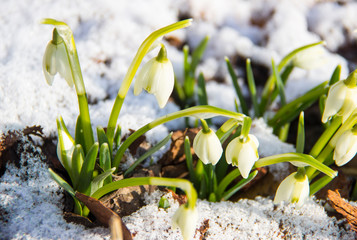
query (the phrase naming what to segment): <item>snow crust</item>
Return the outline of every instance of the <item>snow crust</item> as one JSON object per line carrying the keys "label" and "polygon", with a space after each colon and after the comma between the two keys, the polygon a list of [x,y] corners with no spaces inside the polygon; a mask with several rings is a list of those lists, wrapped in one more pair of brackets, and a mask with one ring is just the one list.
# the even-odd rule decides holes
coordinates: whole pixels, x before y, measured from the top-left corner
{"label": "snow crust", "polygon": [[[151,31],[177,21],[181,15],[191,16],[195,21],[191,28],[171,34],[183,42],[188,42],[192,50],[207,34],[211,38],[199,69],[208,79],[225,78],[227,83],[208,82],[207,89],[210,104],[234,111],[235,95],[227,74],[224,58],[239,56],[252,59],[252,64],[259,63],[269,68],[273,57],[276,63],[290,51],[305,44],[325,40],[329,62],[322,67],[309,71],[296,69],[290,78],[286,88],[288,102],[329,78],[337,64],[342,65],[342,78],[349,72],[347,61],[334,52],[346,43],[355,41],[356,17],[357,4],[352,1],[341,4],[327,1],[301,0],[175,0],[87,1],[21,0],[21,1],[1,1],[0,22],[0,134],[12,130],[34,125],[41,125],[46,135],[55,135],[56,127],[55,118],[61,114],[72,134],[78,112],[75,91],[69,88],[63,80],[57,77],[52,87],[46,85],[42,72],[42,57],[47,43],[51,37],[52,27],[38,24],[41,19],[49,17],[64,21],[72,28],[90,101],[90,110],[93,126],[106,126],[113,103],[121,82],[139,45]],[[0,239],[109,239],[109,230],[104,228],[86,229],[82,226],[66,223],[62,216],[63,192],[49,176],[40,149],[24,139],[24,146],[28,151],[21,150],[21,169],[8,164],[6,172],[0,179],[0,210],[5,213],[0,218]],[[201,226],[204,220],[209,219],[208,239],[321,239],[354,239],[353,233],[340,227],[340,222],[327,216],[321,205],[312,199],[300,209],[288,204],[274,205],[270,199],[257,197],[254,201],[243,199],[236,203],[229,202],[213,203],[199,200],[197,206],[201,215],[197,227]],[[172,231],[169,220],[179,205],[170,198],[171,206],[167,211],[157,208],[158,201],[162,193],[157,192],[147,198],[148,205],[124,219],[131,231],[136,233],[135,239],[181,239],[179,230]],[[135,98],[130,89],[118,121],[126,134],[129,128],[136,129],[158,117],[178,110],[176,104],[170,103],[163,109],[159,109],[154,96],[144,93]],[[295,150],[293,146],[282,143],[273,135],[262,119],[254,120],[252,131],[260,141],[259,154],[266,156]],[[183,121],[174,121],[149,132],[146,136],[151,143],[159,142],[170,130],[183,128]],[[168,53],[178,74],[182,74],[182,52],[167,44]],[[277,166],[275,172],[283,171],[284,166]]]}

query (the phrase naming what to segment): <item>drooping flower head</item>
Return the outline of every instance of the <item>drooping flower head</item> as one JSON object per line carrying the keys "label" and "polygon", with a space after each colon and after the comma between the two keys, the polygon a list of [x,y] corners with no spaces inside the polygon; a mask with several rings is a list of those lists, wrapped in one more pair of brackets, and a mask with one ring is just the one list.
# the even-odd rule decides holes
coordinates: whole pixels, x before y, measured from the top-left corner
{"label": "drooping flower head", "polygon": [[228,164],[232,164],[234,166],[238,166],[239,171],[240,171],[243,178],[247,178],[254,164],[259,158],[258,149],[259,143],[256,137],[249,133],[245,140],[239,137],[232,140],[228,145],[226,149],[226,160]]}
{"label": "drooping flower head", "polygon": [[324,110],[322,117],[322,122],[324,123],[328,121],[331,117],[335,115],[342,116],[342,122],[346,122],[345,121],[357,107],[357,88],[356,84],[357,76],[357,71],[353,71],[347,79],[337,82],[331,86],[328,93]]}
{"label": "drooping flower head", "polygon": [[43,70],[46,80],[49,85],[52,85],[55,76],[58,72],[61,77],[65,79],[68,85],[71,87],[74,85],[73,78],[70,66],[66,47],[64,42],[61,36],[57,32],[56,27],[53,32],[53,38],[48,44],[45,51],[43,58]]}
{"label": "drooping flower head", "polygon": [[210,131],[206,131],[202,128],[197,134],[195,137],[193,144],[193,148],[196,154],[203,163],[206,164],[210,163],[214,165],[218,162],[223,152],[223,149],[221,145],[220,141],[215,133],[215,132],[210,129],[207,129]]}
{"label": "drooping flower head", "polygon": [[304,69],[308,70],[317,68],[321,66],[327,62],[324,48],[319,45],[315,45],[317,46],[310,47],[299,52],[292,58],[292,62],[293,66]]}
{"label": "drooping flower head", "polygon": [[297,207],[301,207],[309,196],[309,182],[307,176],[304,174],[302,174],[295,172],[291,174],[281,182],[278,188],[274,199],[274,203],[278,203],[282,201],[287,201],[292,203],[296,203]]}
{"label": "drooping flower head", "polygon": [[356,154],[357,152],[357,128],[355,127],[352,129],[350,129],[346,131],[341,135],[337,141],[334,152],[333,158],[337,166],[342,166],[349,162]]}
{"label": "drooping flower head", "polygon": [[174,73],[172,64],[167,57],[166,48],[162,45],[161,49],[158,56],[148,61],[142,68],[138,74],[135,82],[134,89],[134,94],[137,95],[144,89],[155,96],[161,109],[166,105],[166,104],[173,90],[174,84]]}
{"label": "drooping flower head", "polygon": [[172,227],[175,229],[179,227],[183,236],[184,240],[188,240],[192,239],[195,233],[197,220],[198,220],[198,213],[196,208],[191,208],[182,204],[175,213],[172,219]]}

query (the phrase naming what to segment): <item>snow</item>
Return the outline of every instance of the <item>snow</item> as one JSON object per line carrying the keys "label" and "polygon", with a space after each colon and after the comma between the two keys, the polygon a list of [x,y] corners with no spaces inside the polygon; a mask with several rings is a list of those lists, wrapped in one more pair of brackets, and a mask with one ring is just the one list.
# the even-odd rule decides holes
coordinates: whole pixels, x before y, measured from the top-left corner
{"label": "snow", "polygon": [[[238,55],[270,68],[272,57],[277,62],[290,51],[305,44],[326,40],[328,62],[319,68],[309,71],[296,69],[289,79],[286,88],[288,102],[329,78],[337,64],[341,65],[343,78],[349,71],[347,61],[335,51],[346,43],[355,42],[357,18],[357,4],[349,0],[342,4],[327,1],[301,0],[221,0],[164,0],[76,1],[32,0],[10,1],[2,0],[0,15],[0,134],[12,130],[34,125],[42,125],[46,136],[55,135],[56,129],[55,118],[61,114],[72,134],[78,112],[75,91],[67,86],[65,81],[57,76],[52,87],[47,85],[42,74],[42,57],[47,43],[51,37],[52,27],[39,24],[40,19],[49,17],[65,21],[73,30],[88,95],[91,101],[90,110],[93,126],[106,126],[115,97],[128,67],[140,44],[151,31],[177,21],[183,14],[192,17],[195,23],[186,30],[181,30],[171,34],[194,48],[207,35],[211,36],[208,46],[198,70],[203,72],[207,79],[226,79],[226,83],[207,82],[207,88],[209,104],[234,111],[235,94],[227,74],[224,57],[232,58]],[[102,228],[89,229],[65,222],[62,216],[63,192],[49,177],[41,150],[28,140],[23,139],[24,147],[32,151],[21,151],[21,169],[8,164],[6,172],[0,179],[0,209],[7,213],[0,218],[0,239],[110,239],[109,230]],[[289,204],[274,205],[270,199],[258,197],[254,200],[243,199],[236,203],[229,202],[211,203],[199,200],[197,206],[201,215],[196,227],[200,227],[205,219],[209,219],[208,239],[259,239],[283,238],[300,239],[353,239],[353,233],[340,227],[340,222],[327,216],[321,204],[312,199],[300,210]],[[179,205],[170,198],[171,206],[166,212],[156,207],[162,193],[158,192],[148,198],[148,205],[124,219],[131,231],[136,233],[135,239],[180,239],[179,230],[173,231],[170,226],[170,218]],[[159,109],[154,96],[144,93],[135,98],[130,90],[118,120],[125,135],[130,129],[137,129],[158,117],[180,109],[173,103],[169,103],[164,109]],[[261,118],[253,121],[252,133],[260,140],[259,154],[263,156],[294,151],[294,146],[279,142]],[[146,134],[149,142],[155,143],[166,137],[170,130],[184,128],[183,120],[179,120],[158,127]],[[182,75],[182,52],[166,44],[176,72]],[[286,165],[277,165],[269,169],[276,175],[286,169]],[[223,122],[218,117],[216,123]]]}

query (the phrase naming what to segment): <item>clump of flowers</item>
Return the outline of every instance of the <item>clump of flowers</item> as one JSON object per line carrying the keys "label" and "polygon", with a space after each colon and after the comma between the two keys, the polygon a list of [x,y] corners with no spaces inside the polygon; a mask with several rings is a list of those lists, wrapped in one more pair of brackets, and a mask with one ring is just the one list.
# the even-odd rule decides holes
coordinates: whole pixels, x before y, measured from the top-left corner
{"label": "clump of flowers", "polygon": [[[347,108],[346,101],[354,103],[353,92],[356,87],[356,79],[354,73],[344,81],[331,80],[323,120],[332,119],[329,126],[309,154],[304,154],[302,150],[304,130],[299,127],[297,152],[281,154],[260,158],[258,152],[259,143],[256,137],[249,133],[252,120],[245,111],[239,113],[207,105],[205,98],[201,98],[203,105],[187,107],[188,101],[182,104],[182,110],[160,117],[138,129],[121,143],[121,128],[117,122],[125,98],[135,76],[134,94],[138,95],[144,89],[155,96],[161,109],[165,106],[174,88],[174,73],[164,45],[159,39],[169,32],[189,26],[192,20],[183,20],[155,31],[147,37],[139,48],[123,80],[111,111],[106,130],[99,125],[96,130],[97,136],[95,141],[89,113],[87,96],[72,32],[66,24],[52,19],[45,19],[42,23],[54,26],[52,39],[47,46],[43,60],[43,69],[47,83],[51,85],[57,72],[71,86],[75,86],[79,105],[79,109],[74,138],[68,131],[65,122],[60,116],[57,120],[57,131],[58,135],[57,154],[61,163],[68,173],[70,181],[66,181],[51,169],[49,171],[52,178],[72,196],[75,203],[74,212],[83,216],[88,216],[89,212],[88,208],[76,198],[76,192],[80,192],[97,199],[119,188],[137,185],[158,185],[181,188],[187,196],[187,202],[178,209],[173,218],[173,226],[181,229],[184,239],[192,239],[199,213],[196,208],[197,197],[214,201],[226,200],[257,176],[257,168],[281,162],[292,162],[298,166],[297,172],[292,174],[281,183],[276,195],[275,202],[284,201],[294,202],[301,206],[309,194],[316,192],[326,181],[311,184],[309,191],[309,184],[316,175],[316,169],[326,174],[325,179],[333,179],[338,174],[327,166],[332,159],[332,151],[336,151],[333,158],[339,165],[345,164],[357,150],[356,144],[344,145],[345,141],[355,141],[355,125],[357,121],[355,106]],[[157,126],[181,117],[194,117],[202,122],[202,129],[196,136],[193,142],[193,148],[199,159],[195,166],[191,155],[189,138],[185,139],[186,161],[190,180],[155,177],[127,178],[113,182],[113,175],[117,173],[125,152],[136,139]],[[268,83],[268,92],[263,96],[259,107],[257,99],[253,100],[256,110],[256,116],[262,116],[268,105],[277,95],[284,103],[284,95],[281,85],[281,75],[285,76],[285,82],[289,73],[279,73],[284,68],[302,67],[307,60],[306,56],[298,58],[298,53],[319,44],[319,43],[302,48],[288,55],[277,68],[273,63],[274,73]],[[208,38],[202,42],[192,59],[191,63],[187,63],[185,93],[192,101],[195,69],[207,43]],[[142,161],[168,142],[170,134],[141,157],[123,173],[125,177]],[[318,96],[327,92],[326,84],[309,93],[295,104],[306,104],[315,101]],[[223,115],[229,119],[216,131],[205,119]],[[159,54],[142,66],[141,70],[136,74],[145,55],[156,47],[160,47]],[[276,114],[272,121],[279,127],[287,123],[287,118],[281,118],[281,114],[286,114],[285,110]],[[337,104],[332,100],[336,93],[339,97],[343,92],[348,94]],[[204,91],[204,77],[199,76],[200,86]],[[296,114],[297,109],[293,113],[289,112],[290,117]],[[251,93],[255,92],[253,85],[251,85]],[[249,60],[247,69],[251,72]],[[229,171],[229,165],[236,167]],[[252,84],[252,74],[248,74]],[[228,142],[227,147],[223,147],[224,142]],[[186,61],[189,53],[186,49]]]}

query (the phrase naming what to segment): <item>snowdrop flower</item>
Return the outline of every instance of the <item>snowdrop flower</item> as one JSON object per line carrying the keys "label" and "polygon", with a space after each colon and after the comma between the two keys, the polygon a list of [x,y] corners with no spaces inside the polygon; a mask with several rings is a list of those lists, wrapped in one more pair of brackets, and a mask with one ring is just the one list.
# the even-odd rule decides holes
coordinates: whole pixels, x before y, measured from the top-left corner
{"label": "snowdrop flower", "polygon": [[325,123],[333,116],[336,114],[339,116],[342,116],[342,122],[346,122],[345,121],[357,107],[357,93],[356,80],[353,72],[346,80],[340,81],[337,82],[330,87],[327,97],[325,107],[322,118],[322,122]]}
{"label": "snowdrop flower", "polygon": [[238,137],[232,140],[228,145],[226,149],[226,160],[228,164],[232,164],[234,166],[238,166],[239,171],[240,171],[243,178],[247,178],[254,164],[259,158],[258,151],[259,143],[257,139],[254,135],[248,134],[246,141]]}
{"label": "snowdrop flower", "polygon": [[325,52],[325,51],[322,47],[318,45],[318,46],[311,47],[301,51],[296,54],[292,59],[292,64],[296,67],[308,70],[317,68],[326,63]]}
{"label": "snowdrop flower", "polygon": [[48,44],[45,51],[43,58],[43,70],[46,80],[49,85],[52,85],[56,73],[59,73],[61,77],[65,79],[70,87],[72,87],[74,83],[73,80],[72,73],[68,58],[67,51],[65,44],[62,38],[57,34],[57,30],[54,29],[53,38]]}
{"label": "snowdrop flower", "polygon": [[355,155],[357,152],[357,128],[356,128],[345,131],[342,135],[341,135],[337,141],[336,146],[334,152],[333,158],[337,166],[342,166],[349,162]]}
{"label": "snowdrop flower", "polygon": [[198,213],[196,208],[191,208],[184,206],[186,205],[181,205],[177,211],[175,213],[172,219],[172,225],[173,229],[180,228],[181,232],[183,236],[184,240],[187,240],[192,239],[195,233],[197,220],[198,220]]}
{"label": "snowdrop flower", "polygon": [[206,164],[210,163],[214,165],[218,162],[222,154],[223,150],[220,141],[215,133],[215,132],[210,129],[209,128],[207,133],[204,129],[201,129],[197,134],[193,142],[193,148],[196,154],[203,163]]}
{"label": "snowdrop flower", "polygon": [[296,205],[299,209],[304,203],[309,195],[309,182],[307,177],[304,173],[303,175],[296,172],[295,172],[291,174],[281,182],[278,188],[274,199],[274,203],[278,203],[282,201],[288,201],[292,203],[296,203]]}
{"label": "snowdrop flower", "polygon": [[144,89],[150,93],[155,95],[156,98],[160,107],[163,108],[166,104],[173,90],[174,84],[174,74],[173,67],[170,61],[167,57],[166,49],[163,45],[158,55],[158,56],[148,61],[142,68],[138,74],[135,82],[134,89],[134,94],[137,95]]}
{"label": "snowdrop flower", "polygon": [[75,141],[69,133],[66,127],[62,118],[60,117],[57,121],[58,142],[57,145],[57,155],[60,161],[63,166],[67,171],[67,172],[71,172],[72,166],[72,156],[74,149],[75,145]]}

